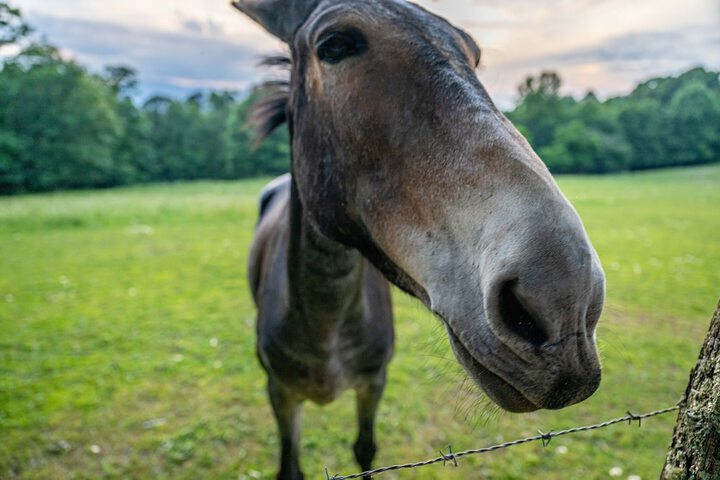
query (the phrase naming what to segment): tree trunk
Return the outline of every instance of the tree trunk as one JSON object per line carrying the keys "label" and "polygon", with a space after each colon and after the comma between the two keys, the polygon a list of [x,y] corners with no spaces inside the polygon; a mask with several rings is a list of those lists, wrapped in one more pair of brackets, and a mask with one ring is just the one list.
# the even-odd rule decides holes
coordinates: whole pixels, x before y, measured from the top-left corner
{"label": "tree trunk", "polygon": [[697,363],[691,373],[683,404],[680,410],[674,432],[672,441],[660,480],[720,480],[720,303],[719,303]]}

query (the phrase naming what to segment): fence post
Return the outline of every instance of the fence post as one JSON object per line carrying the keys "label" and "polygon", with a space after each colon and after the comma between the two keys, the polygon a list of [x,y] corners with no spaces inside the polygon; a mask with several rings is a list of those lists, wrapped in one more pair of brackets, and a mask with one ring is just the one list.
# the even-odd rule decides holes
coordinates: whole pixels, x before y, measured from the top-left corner
{"label": "fence post", "polygon": [[720,480],[720,302],[714,315],[697,363],[691,373],[684,400],[679,413],[672,440],[661,476],[661,480]]}

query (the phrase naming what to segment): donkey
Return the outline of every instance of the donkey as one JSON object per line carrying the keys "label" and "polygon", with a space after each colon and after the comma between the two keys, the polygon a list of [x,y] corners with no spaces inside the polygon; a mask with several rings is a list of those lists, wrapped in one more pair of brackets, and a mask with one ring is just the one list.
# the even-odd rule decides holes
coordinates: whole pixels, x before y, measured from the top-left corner
{"label": "donkey", "polygon": [[388,281],[418,299],[442,321],[455,356],[475,383],[500,407],[511,412],[557,409],[585,400],[599,387],[601,372],[594,334],[604,301],[605,282],[600,263],[577,214],[528,143],[494,105],[475,74],[482,52],[468,34],[420,7],[404,0],[238,0],[233,5],[290,46],[290,77],[286,90],[269,97],[262,108],[265,134],[286,120],[291,134],[291,175],[277,180],[263,192],[261,216],[250,255],[249,273],[252,293],[258,309],[257,352],[268,377],[269,396],[281,437],[279,480],[303,479],[299,461],[299,415],[303,401],[330,402],[346,389],[356,390],[359,431],[353,450],[362,470],[369,470],[376,450],[373,425],[393,348],[393,322]]}

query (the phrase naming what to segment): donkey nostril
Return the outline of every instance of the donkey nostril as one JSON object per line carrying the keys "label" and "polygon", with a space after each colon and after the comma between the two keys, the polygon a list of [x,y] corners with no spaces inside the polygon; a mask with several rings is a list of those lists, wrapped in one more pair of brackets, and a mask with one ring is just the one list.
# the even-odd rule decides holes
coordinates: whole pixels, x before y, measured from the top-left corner
{"label": "donkey nostril", "polygon": [[533,316],[519,300],[515,291],[516,287],[516,281],[511,281],[504,284],[500,292],[499,312],[502,323],[514,334],[534,345],[538,346],[543,344],[548,340],[548,336],[540,327],[537,321]]}

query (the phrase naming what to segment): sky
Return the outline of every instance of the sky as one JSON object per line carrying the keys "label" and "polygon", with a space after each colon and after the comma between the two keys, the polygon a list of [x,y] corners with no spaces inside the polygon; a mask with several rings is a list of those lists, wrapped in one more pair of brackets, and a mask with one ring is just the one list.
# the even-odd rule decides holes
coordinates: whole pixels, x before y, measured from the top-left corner
{"label": "sky", "polygon": [[[484,51],[479,77],[500,108],[512,108],[516,99],[516,87],[527,75],[555,69],[562,76],[565,93],[581,96],[591,89],[601,98],[628,93],[636,83],[652,77],[676,74],[697,65],[720,71],[720,0],[421,0],[416,2],[470,32]],[[228,0],[124,0],[120,2],[103,2],[96,0],[10,0],[11,5],[20,7],[31,24],[66,55],[97,71],[108,65],[128,65],[138,70],[143,95],[157,94],[183,96],[201,89],[247,90],[267,74],[256,66],[261,55],[282,51],[282,44],[230,7]]]}

